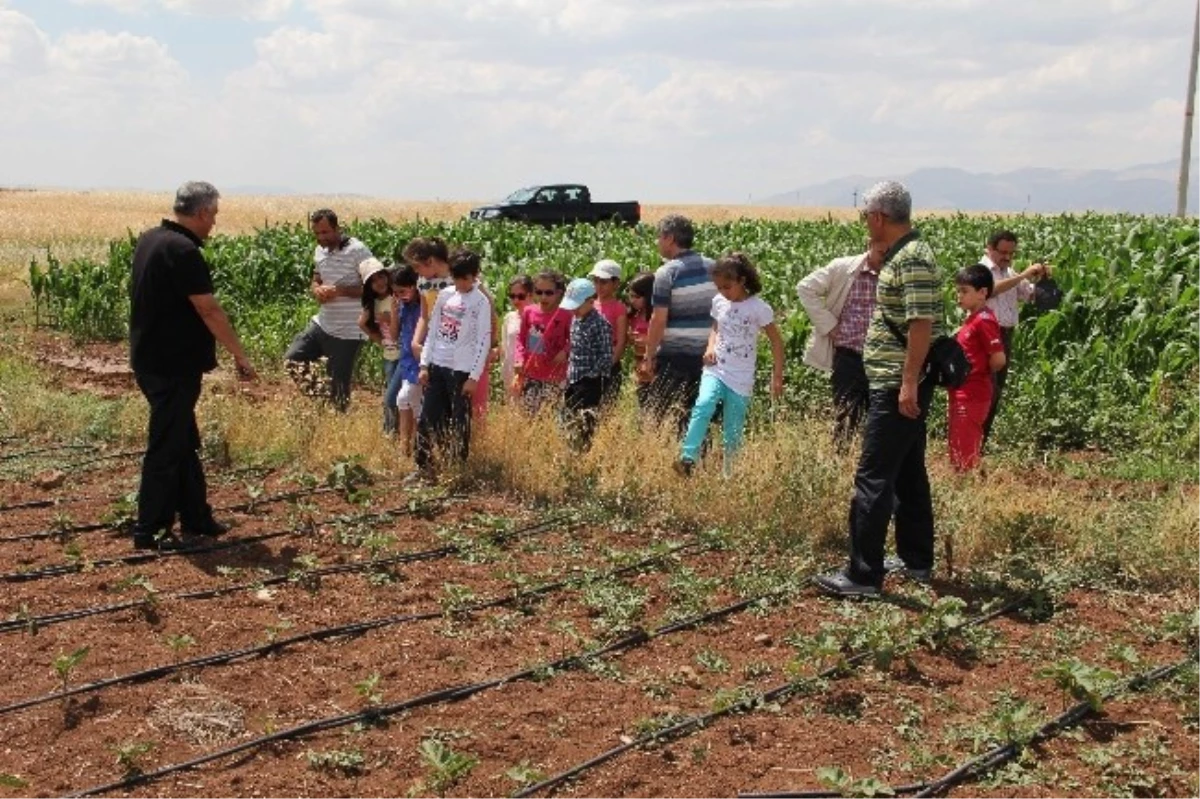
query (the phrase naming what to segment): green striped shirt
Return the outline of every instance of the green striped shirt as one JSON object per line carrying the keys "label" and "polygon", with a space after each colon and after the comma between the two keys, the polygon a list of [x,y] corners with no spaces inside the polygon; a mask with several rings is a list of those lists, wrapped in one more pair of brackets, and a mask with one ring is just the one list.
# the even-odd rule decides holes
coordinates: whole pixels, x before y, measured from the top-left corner
{"label": "green striped shirt", "polygon": [[941,334],[944,311],[938,272],[932,250],[913,230],[897,241],[885,256],[885,262],[879,274],[876,296],[876,304],[863,349],[864,367],[871,389],[895,389],[901,387],[905,354],[905,348],[884,321],[884,316],[893,322],[903,336],[908,335],[909,321],[917,319],[929,319],[933,321],[932,339]]}

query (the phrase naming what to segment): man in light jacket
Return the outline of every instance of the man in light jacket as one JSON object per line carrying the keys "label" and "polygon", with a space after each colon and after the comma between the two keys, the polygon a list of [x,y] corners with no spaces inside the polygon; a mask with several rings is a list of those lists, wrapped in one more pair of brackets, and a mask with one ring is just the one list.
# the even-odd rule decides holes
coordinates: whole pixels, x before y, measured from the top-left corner
{"label": "man in light jacket", "polygon": [[868,385],[863,366],[862,351],[869,323],[874,310],[878,277],[886,247],[881,243],[873,243],[863,254],[836,258],[826,266],[811,273],[797,284],[797,294],[812,323],[812,330],[804,356],[804,362],[811,367],[831,373],[831,384],[836,413],[834,436],[840,450],[844,449],[857,430],[868,406]]}

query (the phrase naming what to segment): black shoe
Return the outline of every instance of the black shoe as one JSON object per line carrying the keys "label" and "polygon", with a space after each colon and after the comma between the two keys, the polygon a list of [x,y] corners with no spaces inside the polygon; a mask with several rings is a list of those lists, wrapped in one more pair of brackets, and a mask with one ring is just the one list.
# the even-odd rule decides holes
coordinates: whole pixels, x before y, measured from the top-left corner
{"label": "black shoe", "polygon": [[897,556],[887,556],[884,561],[884,569],[888,574],[896,573],[918,582],[925,583],[929,583],[931,578],[932,569],[922,569],[909,567],[904,561]]}
{"label": "black shoe", "polygon": [[832,596],[844,598],[869,597],[877,597],[880,593],[880,589],[873,585],[857,583],[853,580],[843,571],[839,571],[818,575],[812,578],[813,583],[824,592]]}
{"label": "black shoe", "polygon": [[229,526],[211,519],[207,523],[193,526],[189,524],[181,523],[180,528],[182,534],[192,536],[204,536],[214,538],[221,536],[229,531]]}
{"label": "black shoe", "polygon": [[686,459],[681,459],[674,462],[673,467],[674,471],[680,476],[686,478],[691,477],[694,469],[694,462]]}
{"label": "black shoe", "polygon": [[172,534],[167,533],[162,535],[142,534],[135,534],[132,539],[134,548],[141,550],[174,551],[188,548],[186,544]]}

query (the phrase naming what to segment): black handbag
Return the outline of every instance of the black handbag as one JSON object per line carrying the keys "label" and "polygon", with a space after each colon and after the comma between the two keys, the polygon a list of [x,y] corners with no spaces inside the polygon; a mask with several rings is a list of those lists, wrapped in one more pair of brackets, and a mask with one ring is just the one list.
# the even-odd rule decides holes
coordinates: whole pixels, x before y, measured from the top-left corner
{"label": "black handbag", "polygon": [[[955,336],[941,335],[932,340],[925,362],[925,373],[927,377],[933,379],[935,384],[948,388],[957,388],[963,385],[971,370],[971,365]],[[907,348],[907,338],[891,320],[880,310],[881,318],[904,348]]]}

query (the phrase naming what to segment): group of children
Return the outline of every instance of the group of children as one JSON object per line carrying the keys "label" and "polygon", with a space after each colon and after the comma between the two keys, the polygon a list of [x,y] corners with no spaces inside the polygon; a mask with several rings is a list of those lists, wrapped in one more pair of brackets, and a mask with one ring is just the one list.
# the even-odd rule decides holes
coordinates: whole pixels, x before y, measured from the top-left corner
{"label": "group of children", "polygon": [[[622,298],[622,266],[607,258],[596,263],[587,276],[569,280],[554,271],[512,277],[506,289],[511,310],[500,320],[496,299],[479,279],[479,256],[464,248],[451,252],[445,242],[433,237],[415,239],[395,254],[398,265],[390,269],[372,257],[359,266],[364,290],[359,325],[365,335],[381,346],[387,387],[383,396],[385,433],[398,436],[404,455],[414,457],[420,475],[433,477],[433,448],[440,446],[455,460],[467,457],[471,423],[486,416],[491,366],[498,361],[505,395],[531,416],[553,407],[572,447],[580,452],[589,449],[601,414],[619,396],[624,382],[626,354],[630,352],[638,406],[647,407],[652,373],[638,367],[646,356],[654,273],[640,272],[630,281]],[[693,460],[718,402],[725,406],[726,448],[730,453],[739,445],[752,379],[758,329],[768,328],[776,361],[772,385],[775,394],[782,389],[783,347],[769,307],[753,296],[761,286],[753,266],[742,254],[732,254],[713,267],[718,294],[714,301],[714,326],[705,361],[713,375],[702,392],[682,453]],[[743,306],[748,315],[729,312]],[[729,383],[733,393],[720,391]]]}
{"label": "group of children", "polygon": [[[609,258],[596,263],[587,276],[569,280],[553,270],[511,278],[506,289],[511,310],[500,320],[496,300],[480,280],[480,256],[464,248],[451,252],[443,240],[433,237],[415,239],[396,253],[397,266],[389,269],[373,257],[360,264],[364,300],[359,324],[366,336],[382,346],[386,384],[383,400],[385,433],[398,436],[404,456],[414,456],[420,475],[433,476],[433,447],[442,445],[456,460],[467,457],[472,419],[481,420],[487,412],[491,366],[498,360],[505,395],[531,416],[555,407],[571,446],[580,452],[589,448],[601,413],[621,393],[626,352],[631,352],[639,407],[647,407],[652,374],[641,368],[650,323],[654,273],[640,272],[630,282],[621,298],[622,268]],[[687,475],[698,458],[708,426],[719,406],[723,415],[725,472],[741,442],[754,376],[758,335],[765,334],[772,349],[771,394],[783,392],[784,346],[771,308],[756,296],[762,287],[755,266],[741,253],[730,253],[713,265],[713,319],[699,392],[682,443],[677,469]],[[956,335],[973,367],[965,384],[949,391],[949,451],[953,467],[962,472],[977,466],[992,389],[991,373],[1004,367],[1005,357],[999,326],[986,304],[994,283],[989,269],[977,264],[960,270],[955,279],[958,305],[969,314]]]}

